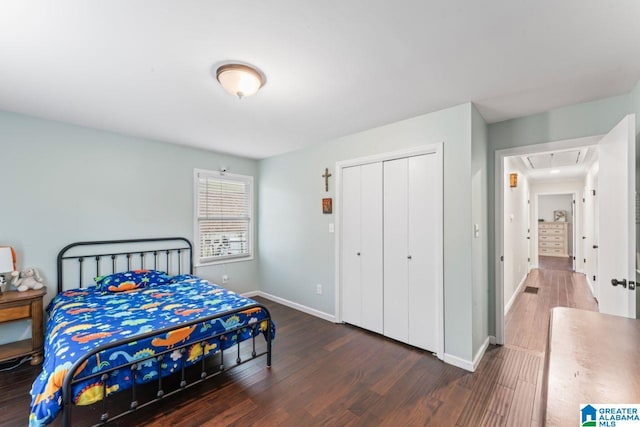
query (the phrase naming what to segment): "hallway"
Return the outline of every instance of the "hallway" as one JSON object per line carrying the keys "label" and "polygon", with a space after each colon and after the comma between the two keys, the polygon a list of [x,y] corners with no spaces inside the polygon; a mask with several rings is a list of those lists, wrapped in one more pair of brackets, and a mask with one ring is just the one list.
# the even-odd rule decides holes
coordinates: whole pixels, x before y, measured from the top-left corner
{"label": "hallway", "polygon": [[[520,374],[516,376],[518,380],[512,389],[504,388],[496,391],[496,395],[506,393],[513,396],[510,407],[528,410],[526,402],[530,399],[534,401],[531,407],[531,426],[541,425],[541,412],[540,401],[545,350],[548,333],[549,315],[551,308],[561,306],[593,311],[599,310],[583,275],[567,270],[565,265],[556,259],[541,263],[545,267],[552,267],[554,263],[565,270],[545,269],[535,269],[531,271],[525,283],[523,290],[527,287],[536,288],[538,293],[520,292],[505,319],[505,346],[500,350],[506,354],[505,359],[509,358],[514,370],[520,369]],[[522,380],[526,378],[533,379],[532,383]],[[510,370],[508,366],[501,368],[506,371]]]}
{"label": "hallway", "polygon": [[505,346],[542,353],[545,349],[550,310],[554,307],[568,307],[594,311],[599,310],[586,282],[585,275],[564,270],[546,269],[535,269],[530,272],[524,286],[538,288],[537,294],[520,292],[505,319]]}

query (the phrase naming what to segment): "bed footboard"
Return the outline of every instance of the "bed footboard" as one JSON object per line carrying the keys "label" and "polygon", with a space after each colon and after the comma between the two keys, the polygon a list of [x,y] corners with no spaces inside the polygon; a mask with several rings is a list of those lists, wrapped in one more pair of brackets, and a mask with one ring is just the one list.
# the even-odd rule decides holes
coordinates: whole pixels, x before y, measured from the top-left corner
{"label": "bed footboard", "polygon": [[[102,389],[101,410],[100,419],[95,425],[100,425],[120,418],[209,379],[261,356],[266,356],[267,367],[271,367],[273,334],[271,316],[268,310],[264,305],[256,303],[247,306],[187,322],[171,327],[134,336],[129,339],[120,340],[98,347],[75,362],[65,376],[62,389],[62,425],[68,427],[75,425],[72,420],[73,394],[74,385],[94,378]],[[119,364],[91,374],[76,378],[88,360],[106,350],[148,338],[156,337],[202,324],[252,309],[264,310],[266,317],[251,325],[241,325],[231,329],[172,347],[150,356]],[[179,375],[179,387],[166,391],[162,382],[168,378],[159,372],[156,379],[148,381],[157,383],[156,397],[141,403],[138,399],[137,388],[143,385],[137,382],[136,374],[140,366],[149,361],[154,360],[159,364],[174,351],[180,352],[181,366],[180,371],[170,375]],[[115,394],[119,395],[130,393],[131,397],[129,408],[112,414],[109,411],[108,379],[111,372],[118,369],[130,370],[131,388]],[[209,342],[222,339],[233,339],[234,335],[237,343],[225,350],[221,346],[219,350],[208,354],[205,349]],[[187,368],[185,363],[188,356],[188,347],[200,346],[202,353],[199,360]],[[256,352],[256,337],[264,333],[266,341],[266,351]],[[185,374],[186,370],[200,364],[199,377],[190,381]],[[243,344],[252,346],[250,356],[243,359],[241,355],[241,345]],[[235,356],[235,362],[227,366],[225,360],[225,354],[230,352]],[[219,356],[219,362],[212,368],[207,369],[207,360]],[[244,341],[238,339],[241,332],[251,330],[251,338]],[[265,321],[267,326],[263,331],[261,327]]]}

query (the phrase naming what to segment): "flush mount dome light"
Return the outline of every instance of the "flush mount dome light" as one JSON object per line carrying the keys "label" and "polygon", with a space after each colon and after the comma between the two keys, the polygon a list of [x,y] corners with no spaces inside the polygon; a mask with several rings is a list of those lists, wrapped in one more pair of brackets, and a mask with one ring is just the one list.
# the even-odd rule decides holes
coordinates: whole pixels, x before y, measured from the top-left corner
{"label": "flush mount dome light", "polygon": [[226,64],[218,67],[216,74],[217,79],[224,89],[229,93],[237,96],[241,98],[255,94],[264,84],[264,79],[261,73],[254,68],[243,64]]}

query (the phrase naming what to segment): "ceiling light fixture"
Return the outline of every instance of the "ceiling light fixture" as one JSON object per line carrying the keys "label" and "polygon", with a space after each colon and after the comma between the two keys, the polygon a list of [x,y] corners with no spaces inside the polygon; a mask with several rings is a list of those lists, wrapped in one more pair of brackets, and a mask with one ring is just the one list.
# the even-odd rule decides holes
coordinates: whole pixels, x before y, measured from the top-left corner
{"label": "ceiling light fixture", "polygon": [[225,90],[229,93],[237,96],[241,98],[255,94],[264,84],[264,77],[259,71],[252,67],[247,65],[239,64],[226,64],[219,67],[216,73],[216,78]]}
{"label": "ceiling light fixture", "polygon": [[560,173],[560,170],[556,169],[552,170],[551,169],[550,174],[556,174]]}

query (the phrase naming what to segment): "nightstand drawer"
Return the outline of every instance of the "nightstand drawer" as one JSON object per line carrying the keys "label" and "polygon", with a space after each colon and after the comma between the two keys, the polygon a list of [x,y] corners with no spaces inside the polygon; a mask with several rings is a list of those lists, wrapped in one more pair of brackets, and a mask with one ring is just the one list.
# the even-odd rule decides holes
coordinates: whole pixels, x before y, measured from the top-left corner
{"label": "nightstand drawer", "polygon": [[30,355],[32,356],[31,365],[36,365],[42,363],[44,338],[43,333],[43,297],[46,292],[46,287],[38,290],[28,290],[24,292],[12,291],[7,291],[0,295],[0,323],[10,322],[16,320],[31,319],[31,338],[16,342],[12,342],[0,345],[0,363],[17,358]]}
{"label": "nightstand drawer", "polygon": [[28,318],[30,317],[30,305],[21,305],[23,306],[11,307],[5,308],[0,311],[0,322],[3,322],[17,320]]}

